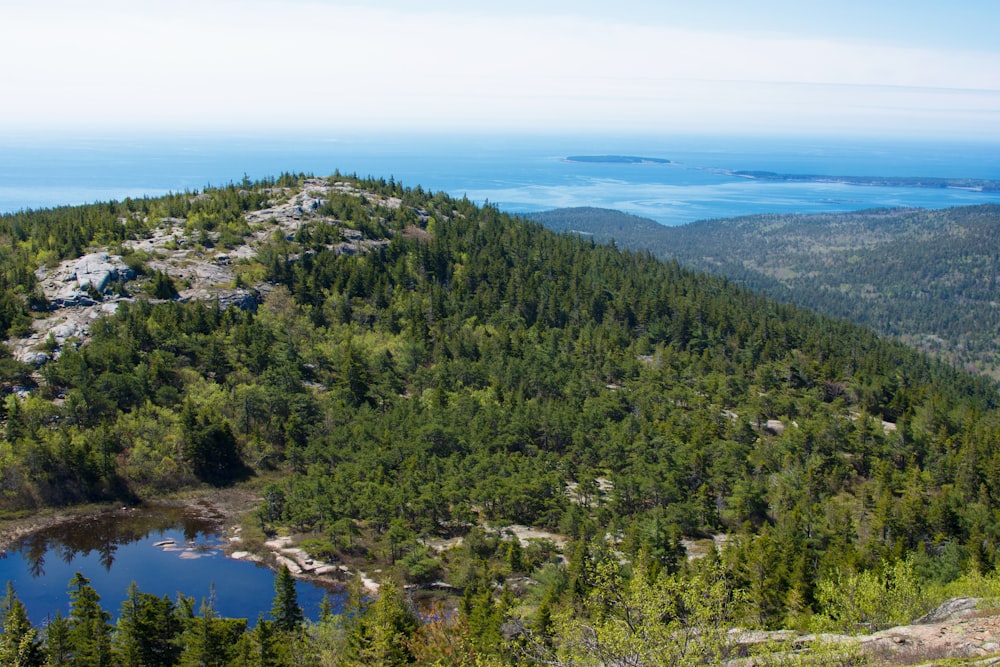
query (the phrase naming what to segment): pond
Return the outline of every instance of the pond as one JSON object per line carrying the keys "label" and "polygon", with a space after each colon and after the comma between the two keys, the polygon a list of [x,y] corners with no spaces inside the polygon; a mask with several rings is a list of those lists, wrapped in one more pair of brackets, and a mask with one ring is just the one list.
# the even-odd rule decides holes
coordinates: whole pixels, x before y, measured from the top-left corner
{"label": "pond", "polygon": [[[13,543],[6,552],[0,552],[0,587],[10,580],[35,625],[43,624],[59,610],[65,617],[69,609],[68,583],[76,571],[84,574],[101,597],[101,606],[115,618],[133,580],[141,591],[176,600],[178,593],[195,598],[198,609],[203,601],[210,602],[217,615],[247,619],[254,625],[259,614],[269,614],[274,596],[274,573],[264,566],[225,557],[226,542],[221,535],[222,517],[207,504],[194,507],[155,505],[104,512],[43,529]],[[328,594],[335,612],[340,611],[343,595],[336,588],[327,589],[306,581],[297,581],[298,600],[308,618],[317,619],[322,598]]]}

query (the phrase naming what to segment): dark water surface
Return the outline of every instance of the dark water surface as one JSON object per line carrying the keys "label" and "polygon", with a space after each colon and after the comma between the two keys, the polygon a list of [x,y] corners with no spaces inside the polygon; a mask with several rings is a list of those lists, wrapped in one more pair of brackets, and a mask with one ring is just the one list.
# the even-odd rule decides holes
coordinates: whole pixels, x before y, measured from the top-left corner
{"label": "dark water surface", "polygon": [[[0,560],[0,586],[12,581],[19,598],[26,606],[33,622],[41,625],[59,609],[65,617],[69,608],[68,584],[75,572],[81,572],[100,595],[102,607],[116,617],[131,582],[135,581],[141,591],[175,599],[179,593],[195,598],[199,605],[203,599],[210,600],[216,613],[221,616],[247,618],[254,624],[259,614],[269,612],[274,596],[274,574],[268,569],[250,562],[233,560],[223,554],[225,543],[220,534],[222,517],[207,505],[191,508],[161,505],[111,511],[74,520],[39,531],[13,544]],[[317,619],[320,602],[329,591],[301,580],[297,585],[299,601],[309,618]],[[340,606],[341,596],[332,590],[330,594],[335,610]]]}

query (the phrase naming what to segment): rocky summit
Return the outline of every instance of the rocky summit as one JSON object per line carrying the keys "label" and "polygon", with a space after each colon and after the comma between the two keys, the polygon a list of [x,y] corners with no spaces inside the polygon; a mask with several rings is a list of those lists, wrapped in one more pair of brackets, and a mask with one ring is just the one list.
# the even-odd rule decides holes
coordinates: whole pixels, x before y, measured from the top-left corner
{"label": "rocky summit", "polygon": [[[115,312],[118,302],[151,297],[146,290],[151,272],[160,272],[178,285],[177,300],[217,300],[222,309],[231,305],[246,310],[253,310],[271,287],[262,281],[246,287],[237,280],[237,266],[256,257],[259,246],[277,234],[292,238],[302,225],[310,221],[322,221],[339,226],[341,239],[329,247],[339,254],[363,253],[387,244],[389,239],[367,238],[363,232],[319,212],[331,193],[348,194],[393,209],[400,208],[401,200],[363,191],[347,182],[310,178],[297,191],[278,187],[269,189],[267,206],[243,213],[250,232],[231,247],[218,249],[219,233],[194,230],[185,217],[162,217],[151,229],[143,238],[125,241],[113,249],[108,247],[96,248],[82,256],[39,268],[36,272],[48,309],[36,311],[30,335],[6,341],[16,359],[38,366],[59,355],[65,345],[81,345],[89,339],[91,323],[100,316]],[[129,266],[125,258],[138,255],[144,258],[142,273]]]}

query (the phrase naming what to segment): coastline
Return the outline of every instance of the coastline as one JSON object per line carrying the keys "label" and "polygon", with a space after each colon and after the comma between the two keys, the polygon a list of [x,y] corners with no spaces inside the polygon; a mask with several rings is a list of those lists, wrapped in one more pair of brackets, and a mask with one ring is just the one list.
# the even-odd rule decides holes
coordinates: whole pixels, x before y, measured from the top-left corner
{"label": "coastline", "polygon": [[764,171],[744,170],[725,170],[722,172],[731,176],[750,180],[791,183],[829,183],[865,187],[888,187],[934,189],[953,189],[971,192],[991,193],[1000,192],[1000,180],[964,178],[918,177],[850,176],[837,176],[806,174],[788,174]]}

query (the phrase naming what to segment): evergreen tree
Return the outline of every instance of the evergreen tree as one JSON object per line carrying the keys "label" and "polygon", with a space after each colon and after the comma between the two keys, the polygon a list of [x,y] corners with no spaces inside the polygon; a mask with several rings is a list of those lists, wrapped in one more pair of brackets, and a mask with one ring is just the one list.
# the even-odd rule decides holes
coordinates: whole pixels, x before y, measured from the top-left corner
{"label": "evergreen tree", "polygon": [[128,588],[127,597],[122,606],[113,637],[113,648],[120,667],[169,667],[176,664],[182,649],[178,641],[181,625],[172,602],[166,597],[161,598],[147,593],[140,592],[134,582]]}
{"label": "evergreen tree", "polygon": [[17,598],[12,582],[8,581],[5,595],[0,601],[0,665],[7,667],[39,667],[43,661],[43,655],[36,628],[32,627],[23,603]]}
{"label": "evergreen tree", "polygon": [[56,667],[70,664],[72,659],[72,649],[69,636],[69,624],[68,619],[62,616],[61,612],[57,611],[55,616],[50,620],[45,630],[45,667]]}
{"label": "evergreen tree", "polygon": [[242,665],[249,667],[281,667],[286,663],[279,658],[279,644],[281,640],[280,636],[275,632],[275,623],[266,619],[261,614],[258,618],[256,627],[242,637],[240,641],[241,645],[238,651],[243,657]]}
{"label": "evergreen tree", "polygon": [[287,566],[283,565],[275,577],[275,589],[276,593],[273,603],[271,614],[276,630],[280,632],[292,632],[300,629],[305,621],[304,613],[297,600],[296,582]]}
{"label": "evergreen tree", "polygon": [[122,605],[113,638],[113,648],[118,662],[124,667],[140,667],[142,663],[140,653],[140,623],[139,616],[140,610],[139,589],[133,580],[127,590],[127,597]]}
{"label": "evergreen tree", "polygon": [[68,638],[74,667],[110,667],[112,663],[110,638],[111,634],[110,615],[100,605],[100,597],[90,585],[89,580],[77,571],[71,580],[69,594],[71,603],[68,621]]}
{"label": "evergreen tree", "polygon": [[190,619],[181,639],[184,649],[177,664],[183,667],[225,667],[235,651],[246,628],[246,619],[219,618],[207,602],[203,602],[199,615]]}
{"label": "evergreen tree", "polygon": [[380,665],[391,666],[408,664],[414,660],[408,645],[409,639],[419,626],[419,622],[399,588],[391,581],[382,582],[377,599],[365,611],[363,615],[352,628],[348,639],[348,665]]}
{"label": "evergreen tree", "polygon": [[174,283],[170,276],[164,272],[160,271],[155,271],[152,277],[152,280],[149,286],[149,292],[154,298],[167,300],[174,299],[178,296],[178,292]]}

